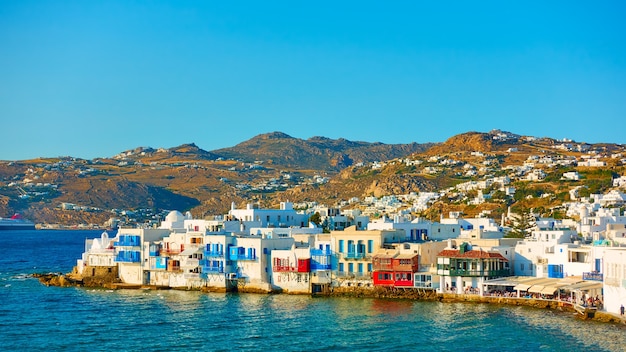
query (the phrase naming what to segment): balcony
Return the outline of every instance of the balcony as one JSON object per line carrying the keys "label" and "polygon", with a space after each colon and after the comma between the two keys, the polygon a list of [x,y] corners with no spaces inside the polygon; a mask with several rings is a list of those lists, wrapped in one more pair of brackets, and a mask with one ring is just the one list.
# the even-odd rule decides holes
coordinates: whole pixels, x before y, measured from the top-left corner
{"label": "balcony", "polygon": [[272,270],[275,272],[297,272],[297,268],[292,266],[274,266]]}
{"label": "balcony", "polygon": [[583,280],[597,281],[602,282],[603,280],[603,274],[598,272],[583,272],[583,277],[582,275]]}
{"label": "balcony", "polygon": [[203,274],[204,273],[209,273],[213,274],[222,273],[224,272],[224,268],[222,267],[202,267]]}
{"label": "balcony", "polygon": [[136,240],[124,239],[126,240],[115,241],[114,244],[115,247],[138,247],[142,245],[138,239]]}
{"label": "balcony", "polygon": [[311,256],[331,256],[332,254],[333,253],[329,250],[315,249],[311,249],[310,252]]}
{"label": "balcony", "polygon": [[255,255],[254,254],[250,255],[242,254],[233,255],[231,252],[231,255],[229,257],[230,260],[237,261],[254,261],[258,259],[259,258]]}
{"label": "balcony", "polygon": [[311,270],[314,271],[330,270],[332,269],[332,265],[330,263],[324,264],[313,261],[311,263]]}
{"label": "balcony", "polygon": [[344,259],[352,259],[356,260],[363,259],[367,256],[366,255],[364,252],[348,252],[344,257]]}
{"label": "balcony", "polygon": [[393,267],[391,263],[373,263],[373,270],[376,271],[392,271],[393,269]]}
{"label": "balcony", "polygon": [[212,257],[223,258],[224,256],[224,251],[204,251],[204,256],[207,257]]}
{"label": "balcony", "polygon": [[118,252],[115,258],[115,262],[135,263],[139,263],[141,260],[140,252],[136,251],[121,251],[119,252]]}

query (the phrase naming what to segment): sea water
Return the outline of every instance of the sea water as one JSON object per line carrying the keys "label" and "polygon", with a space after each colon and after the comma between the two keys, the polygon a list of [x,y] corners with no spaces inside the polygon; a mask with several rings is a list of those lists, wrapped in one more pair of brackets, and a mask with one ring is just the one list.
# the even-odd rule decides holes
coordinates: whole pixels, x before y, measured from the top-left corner
{"label": "sea water", "polygon": [[175,350],[200,351],[513,351],[626,351],[626,327],[575,319],[572,314],[534,308],[483,304],[427,302],[407,300],[314,297],[299,295],[281,295],[191,292],[172,290],[117,290],[47,287],[28,276],[33,273],[69,272],[83,253],[85,239],[99,237],[101,231],[83,231],[39,230],[35,231],[0,231],[0,350],[15,351],[51,350],[78,351],[158,351]]}

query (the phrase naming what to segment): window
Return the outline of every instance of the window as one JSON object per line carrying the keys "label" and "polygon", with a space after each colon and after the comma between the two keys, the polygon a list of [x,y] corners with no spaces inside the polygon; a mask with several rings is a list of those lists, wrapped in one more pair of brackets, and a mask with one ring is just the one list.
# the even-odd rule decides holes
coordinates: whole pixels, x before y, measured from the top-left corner
{"label": "window", "polygon": [[341,253],[345,252],[344,251],[344,240],[339,240],[339,250],[337,250]]}
{"label": "window", "polygon": [[371,253],[373,252],[373,248],[374,242],[373,240],[368,240],[367,249],[367,253]]}
{"label": "window", "polygon": [[339,263],[339,268],[338,268],[339,270],[337,271],[342,272],[344,271],[344,263]]}
{"label": "window", "polygon": [[354,271],[354,265],[353,263],[349,263],[348,266],[348,271],[349,273],[353,273]]}

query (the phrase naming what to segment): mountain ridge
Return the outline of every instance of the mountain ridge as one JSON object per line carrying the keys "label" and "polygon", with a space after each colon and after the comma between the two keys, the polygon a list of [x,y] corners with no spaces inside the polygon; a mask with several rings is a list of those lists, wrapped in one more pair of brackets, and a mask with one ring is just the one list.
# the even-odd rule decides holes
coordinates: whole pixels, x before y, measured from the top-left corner
{"label": "mountain ridge", "polygon": [[[261,134],[229,148],[207,151],[190,142],[170,148],[137,147],[107,158],[87,160],[68,157],[6,162],[0,162],[0,216],[19,212],[39,223],[101,223],[113,216],[109,209],[163,209],[190,210],[197,216],[224,213],[233,201],[241,206],[253,201],[271,207],[284,200],[318,202],[331,205],[342,200],[364,197],[439,191],[467,181],[478,181],[489,175],[505,175],[518,172],[515,165],[524,165],[530,157],[560,159],[570,162],[586,153],[591,156],[606,156],[607,166],[596,172],[586,167],[560,166],[544,169],[551,181],[533,194],[552,192],[561,200],[570,188],[583,186],[590,191],[608,190],[611,175],[624,174],[624,167],[617,155],[626,155],[625,146],[607,143],[591,144],[524,136],[497,130],[487,132],[469,132],[456,135],[441,143],[391,145],[314,136],[304,141],[281,132]],[[462,210],[469,214],[483,210],[503,211],[502,204],[491,202],[490,207],[456,204],[464,195],[453,195],[439,210]],[[562,172],[578,170],[586,180],[575,184],[559,181]],[[65,203],[75,203],[85,210],[70,212],[59,207]],[[533,189],[541,184],[536,182],[528,186],[520,182],[515,187]],[[556,204],[544,202],[535,206],[552,207]]]}

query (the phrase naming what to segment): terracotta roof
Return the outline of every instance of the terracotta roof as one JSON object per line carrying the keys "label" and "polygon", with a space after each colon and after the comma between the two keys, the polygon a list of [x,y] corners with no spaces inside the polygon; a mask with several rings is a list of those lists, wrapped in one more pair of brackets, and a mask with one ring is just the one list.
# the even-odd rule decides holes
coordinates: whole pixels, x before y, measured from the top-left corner
{"label": "terracotta roof", "polygon": [[472,250],[466,251],[461,255],[460,250],[456,249],[452,250],[446,249],[438,253],[437,257],[461,258],[494,258],[501,259],[505,261],[509,261],[498,252],[488,252],[481,250]]}

